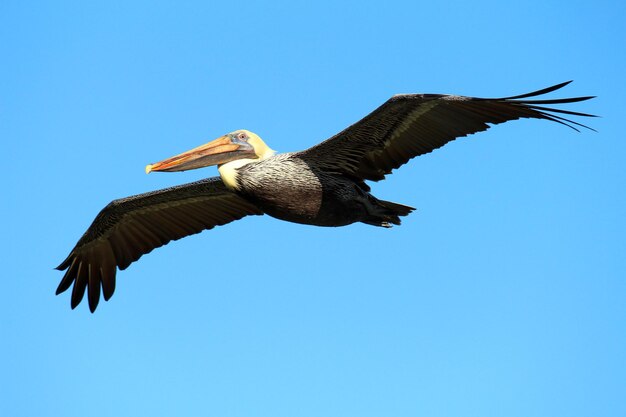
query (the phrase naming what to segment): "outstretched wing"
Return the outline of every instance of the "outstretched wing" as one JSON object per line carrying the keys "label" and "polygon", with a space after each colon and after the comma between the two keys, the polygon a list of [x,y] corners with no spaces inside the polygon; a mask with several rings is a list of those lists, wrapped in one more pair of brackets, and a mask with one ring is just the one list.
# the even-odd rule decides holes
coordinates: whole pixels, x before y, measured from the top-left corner
{"label": "outstretched wing", "polygon": [[56,294],[64,292],[74,283],[71,299],[71,307],[75,308],[81,301],[87,288],[90,311],[94,312],[99,302],[101,286],[105,301],[114,295],[116,268],[123,270],[143,255],[171,241],[240,219],[247,215],[259,215],[263,213],[260,209],[226,188],[220,178],[216,177],[183,185],[112,201],[99,214],[68,256],[56,269],[67,270],[57,289]]}
{"label": "outstretched wing", "polygon": [[577,130],[576,126],[590,128],[581,124],[558,115],[563,114],[574,116],[595,117],[589,114],[545,107],[541,105],[563,104],[587,100],[594,97],[582,97],[558,99],[530,100],[526,98],[545,94],[559,89],[572,82],[570,81],[530,93],[504,98],[478,98],[452,95],[424,94],[396,95],[363,119],[327,140],[296,155],[329,172],[339,172],[357,179],[378,181],[395,169],[417,156],[428,153],[457,138],[488,129],[490,124],[497,124],[521,118],[545,119],[560,123]]}

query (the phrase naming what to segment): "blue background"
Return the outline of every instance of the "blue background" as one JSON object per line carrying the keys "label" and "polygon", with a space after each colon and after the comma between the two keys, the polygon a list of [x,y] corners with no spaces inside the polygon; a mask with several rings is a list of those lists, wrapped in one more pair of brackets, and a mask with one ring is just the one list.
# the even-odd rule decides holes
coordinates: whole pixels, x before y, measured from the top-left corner
{"label": "blue background", "polygon": [[[626,183],[624,127],[626,3],[619,1],[299,2],[29,2],[4,0],[0,5],[0,136],[2,140],[2,287],[0,303],[0,415],[7,416],[465,416],[626,416]],[[144,166],[240,128],[252,129],[277,151],[301,150],[354,123],[395,93],[447,93],[491,97],[524,93],[570,79],[576,81],[556,96],[599,95],[598,99],[566,107],[603,116],[584,121],[599,131],[582,133],[545,121],[516,121],[456,142],[411,162],[372,188],[376,196],[419,208],[401,226],[388,230],[359,224],[339,229],[295,225],[264,217],[249,218],[171,244],[146,256],[118,275],[117,293],[92,316],[85,302],[71,312],[68,294],[53,296],[62,274],[52,269],[64,258],[100,209],[112,199],[217,175],[215,168],[175,174],[144,174]]]}

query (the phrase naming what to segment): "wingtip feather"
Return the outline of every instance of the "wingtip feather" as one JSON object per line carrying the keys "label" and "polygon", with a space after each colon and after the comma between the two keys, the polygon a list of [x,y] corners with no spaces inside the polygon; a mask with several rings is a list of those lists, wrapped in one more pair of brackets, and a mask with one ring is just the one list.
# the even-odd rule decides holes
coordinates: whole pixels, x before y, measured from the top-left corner
{"label": "wingtip feather", "polygon": [[71,261],[73,253],[72,251],[58,266],[53,269],[55,269],[61,271],[65,270],[66,269],[71,265]]}
{"label": "wingtip feather", "polygon": [[510,100],[519,99],[541,95],[547,94],[554,91],[558,90],[564,87],[573,82],[573,79],[568,81],[564,82],[532,92],[514,96],[500,98],[500,100]]}

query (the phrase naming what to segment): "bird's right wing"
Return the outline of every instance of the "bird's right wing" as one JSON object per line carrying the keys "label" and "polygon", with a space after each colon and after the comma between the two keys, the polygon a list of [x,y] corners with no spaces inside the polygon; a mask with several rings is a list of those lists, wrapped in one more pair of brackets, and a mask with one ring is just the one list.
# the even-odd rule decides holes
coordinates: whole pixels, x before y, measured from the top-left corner
{"label": "bird's right wing", "polygon": [[588,127],[559,115],[594,117],[589,114],[543,106],[578,102],[593,98],[588,96],[568,98],[528,100],[528,98],[543,95],[562,88],[570,82],[566,82],[526,94],[502,98],[482,98],[436,94],[406,94],[394,96],[363,119],[323,142],[296,154],[300,158],[329,172],[339,172],[355,179],[378,181],[414,157],[428,153],[457,138],[486,130],[492,125],[523,118],[545,119],[563,124],[577,130],[577,126]]}
{"label": "bird's right wing", "polygon": [[247,215],[259,215],[264,214],[260,209],[228,189],[219,178],[215,177],[183,185],[115,200],[110,203],[100,212],[65,260],[56,269],[67,270],[58,287],[56,294],[64,292],[74,283],[71,299],[71,305],[74,309],[81,301],[87,288],[90,311],[94,312],[99,301],[101,286],[105,301],[114,295],[116,268],[123,270],[143,255],[171,241],[240,219]]}

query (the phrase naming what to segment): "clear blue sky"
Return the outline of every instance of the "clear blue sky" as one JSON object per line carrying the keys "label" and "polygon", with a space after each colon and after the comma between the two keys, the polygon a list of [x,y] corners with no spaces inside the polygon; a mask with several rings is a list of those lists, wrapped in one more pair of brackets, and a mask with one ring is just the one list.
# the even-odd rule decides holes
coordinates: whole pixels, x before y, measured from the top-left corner
{"label": "clear blue sky", "polygon": [[[0,6],[0,134],[2,141],[2,287],[0,306],[0,416],[482,416],[626,416],[626,139],[624,133],[626,6],[622,1],[297,2],[29,2],[4,0]],[[540,121],[513,122],[458,141],[406,165],[373,188],[376,196],[419,208],[398,227],[388,230],[361,225],[331,230],[285,223],[266,217],[251,218],[176,242],[149,254],[118,275],[117,293],[92,316],[85,302],[71,312],[68,294],[53,296],[62,273],[54,270],[102,207],[113,199],[218,174],[214,168],[175,174],[144,174],[144,166],[239,128],[253,130],[277,151],[299,150],[315,144],[361,118],[393,94],[420,92],[496,96],[524,93],[574,78],[560,96],[598,95],[599,99],[567,107],[603,116],[587,122],[599,131],[578,133],[557,124]]]}

